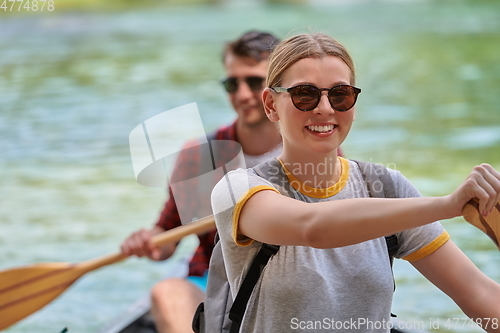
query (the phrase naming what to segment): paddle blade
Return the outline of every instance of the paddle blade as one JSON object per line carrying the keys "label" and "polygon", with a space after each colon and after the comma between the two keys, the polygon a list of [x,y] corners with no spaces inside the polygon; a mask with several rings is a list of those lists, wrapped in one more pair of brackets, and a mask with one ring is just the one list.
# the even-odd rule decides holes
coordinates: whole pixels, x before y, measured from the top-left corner
{"label": "paddle blade", "polygon": [[8,327],[38,310],[50,302],[59,295],[77,279],[83,274],[80,270],[74,268],[74,265],[66,263],[44,263],[11,269],[6,271],[0,272],[0,330]]}
{"label": "paddle blade", "polygon": [[479,205],[477,199],[472,199],[465,205],[462,211],[462,216],[463,214],[465,220],[475,226],[482,231],[491,238],[500,251],[500,243],[499,245],[500,237],[500,202],[497,203],[493,209],[493,210],[488,216],[484,216],[480,213],[479,209]]}
{"label": "paddle blade", "polygon": [[[60,263],[45,263],[10,269],[0,272],[0,330],[8,327],[43,307],[59,295],[76,280],[84,274],[97,268],[123,260],[126,256],[121,253],[114,253],[76,264]],[[210,216],[164,232],[153,237],[153,243],[159,246],[178,241],[189,234],[207,232],[215,228],[214,216]]]}

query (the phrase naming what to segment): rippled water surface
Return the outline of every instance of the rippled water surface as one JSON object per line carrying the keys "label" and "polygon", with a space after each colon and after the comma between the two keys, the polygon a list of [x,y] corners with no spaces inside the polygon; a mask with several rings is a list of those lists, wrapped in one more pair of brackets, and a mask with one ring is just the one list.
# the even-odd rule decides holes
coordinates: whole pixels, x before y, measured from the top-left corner
{"label": "rippled water surface", "polygon": [[[400,170],[426,195],[443,195],[453,190],[476,163],[487,162],[500,169],[500,4],[495,1],[311,1],[303,5],[267,5],[261,2],[229,1],[210,6],[158,7],[79,12],[56,10],[49,15],[0,15],[0,269],[42,262],[77,262],[116,251],[122,239],[137,228],[150,226],[156,219],[166,197],[162,189],[142,187],[135,182],[128,146],[128,135],[132,129],[143,121],[166,110],[196,101],[207,131],[235,118],[218,81],[223,75],[219,52],[223,43],[252,28],[266,29],[282,36],[299,31],[323,31],[336,37],[350,49],[357,65],[357,85],[362,88],[354,128],[343,149],[348,157],[387,164]],[[170,263],[153,263],[146,260],[130,259],[87,274],[47,307],[10,328],[6,332],[59,332],[66,326],[70,332],[93,332],[124,309],[169,271]],[[470,327],[447,329],[443,324],[447,319],[462,316],[457,307],[406,263],[399,261],[396,265],[397,288],[393,310],[401,319],[428,322],[441,318],[441,331],[478,331]],[[456,242],[485,273],[500,282],[500,255],[488,238],[458,218],[443,222]],[[171,135],[171,146],[180,145],[182,137]]]}

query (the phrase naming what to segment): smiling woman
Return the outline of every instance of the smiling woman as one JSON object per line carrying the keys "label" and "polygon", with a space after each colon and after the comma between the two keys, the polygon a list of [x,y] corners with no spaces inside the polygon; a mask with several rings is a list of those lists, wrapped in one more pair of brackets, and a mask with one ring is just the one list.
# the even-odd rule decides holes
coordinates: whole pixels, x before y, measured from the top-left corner
{"label": "smiling woman", "polygon": [[[354,82],[354,71],[351,59],[345,48],[331,37],[320,33],[294,35],[278,44],[270,56],[267,86],[262,95],[268,120],[278,123],[283,137],[283,149],[281,155],[246,170],[240,169],[230,172],[217,184],[212,193],[212,206],[220,238],[221,266],[211,265],[207,290],[216,285],[210,277],[219,269],[226,273],[234,303],[239,300],[238,289],[246,290],[247,274],[252,277],[255,258],[271,244],[277,247],[251,292],[246,309],[236,315],[231,307],[231,332],[280,332],[289,329],[341,332],[354,328],[341,323],[363,322],[356,330],[362,332],[388,332],[391,314],[393,283],[387,252],[393,250],[385,237],[391,235],[396,239],[395,257],[407,260],[424,276],[450,297],[471,319],[500,317],[500,284],[484,275],[452,241],[438,220],[461,216],[463,208],[470,200],[477,198],[477,212],[487,217],[500,199],[500,173],[488,164],[476,165],[465,181],[451,194],[441,197],[422,197],[413,185],[398,171],[337,157],[337,150],[349,133],[354,120],[355,96],[344,95],[341,111],[337,100],[332,101],[330,92],[340,85],[351,87]],[[211,298],[210,293],[205,304],[207,314],[218,308],[223,299]],[[298,97],[293,88],[301,85],[311,85],[322,90],[303,90]],[[371,181],[375,175],[386,175],[385,180]],[[489,332],[500,332],[499,327],[484,327]],[[216,331],[213,326],[207,326],[207,332]],[[383,194],[373,198],[376,189]],[[321,168],[333,172],[316,172]],[[303,167],[291,169],[290,164]],[[334,324],[324,318],[334,318]]]}

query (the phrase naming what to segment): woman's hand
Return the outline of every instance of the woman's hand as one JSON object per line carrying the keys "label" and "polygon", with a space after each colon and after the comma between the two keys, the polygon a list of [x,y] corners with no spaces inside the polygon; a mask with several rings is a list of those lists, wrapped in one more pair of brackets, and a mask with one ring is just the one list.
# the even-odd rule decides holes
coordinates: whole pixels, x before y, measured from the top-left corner
{"label": "woman's hand", "polygon": [[468,201],[474,198],[479,199],[479,210],[485,217],[489,214],[500,199],[500,173],[494,169],[490,164],[482,164],[481,165],[475,166],[467,178],[449,197],[450,201],[450,207],[452,216],[460,216],[463,208]]}

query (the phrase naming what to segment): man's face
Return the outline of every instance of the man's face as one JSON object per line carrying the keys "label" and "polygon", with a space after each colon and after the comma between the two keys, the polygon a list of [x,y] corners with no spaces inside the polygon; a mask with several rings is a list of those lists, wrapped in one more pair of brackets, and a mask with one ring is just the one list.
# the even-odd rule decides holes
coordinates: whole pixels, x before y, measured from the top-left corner
{"label": "man's face", "polygon": [[[228,78],[237,78],[237,90],[228,94],[230,102],[237,113],[240,122],[247,126],[258,126],[264,121],[268,121],[264,111],[261,95],[264,84],[268,66],[268,61],[266,60],[257,63],[251,59],[238,57],[229,52],[226,56],[225,61],[226,74]],[[262,86],[258,89],[252,89],[244,79],[249,77],[263,77]]]}

